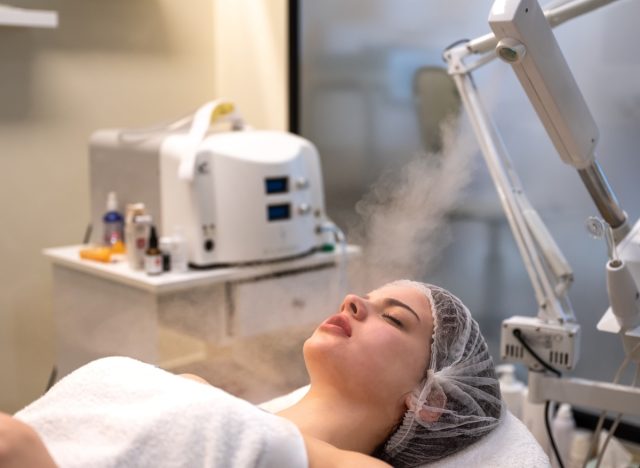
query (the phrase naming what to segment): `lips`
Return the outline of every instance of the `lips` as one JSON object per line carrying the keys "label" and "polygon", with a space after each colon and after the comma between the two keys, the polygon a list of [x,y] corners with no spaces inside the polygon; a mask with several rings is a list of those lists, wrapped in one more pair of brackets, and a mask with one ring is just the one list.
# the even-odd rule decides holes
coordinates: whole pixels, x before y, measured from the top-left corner
{"label": "lips", "polygon": [[337,314],[332,316],[322,324],[329,327],[337,327],[342,330],[342,331],[347,337],[351,337],[352,332],[350,323],[348,319],[342,314]]}

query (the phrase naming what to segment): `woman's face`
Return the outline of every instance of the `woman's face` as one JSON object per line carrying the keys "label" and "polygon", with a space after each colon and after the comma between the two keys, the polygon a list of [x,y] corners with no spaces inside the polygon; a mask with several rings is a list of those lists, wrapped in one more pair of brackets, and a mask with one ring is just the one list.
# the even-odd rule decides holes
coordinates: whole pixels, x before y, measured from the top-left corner
{"label": "woman's face", "polygon": [[312,383],[327,383],[347,397],[380,405],[391,405],[398,410],[404,408],[404,397],[421,381],[430,356],[431,339],[433,328],[433,321],[428,300],[422,292],[410,286],[384,286],[364,296],[350,295],[345,297],[339,312],[322,323],[305,343],[304,350],[305,359]]}

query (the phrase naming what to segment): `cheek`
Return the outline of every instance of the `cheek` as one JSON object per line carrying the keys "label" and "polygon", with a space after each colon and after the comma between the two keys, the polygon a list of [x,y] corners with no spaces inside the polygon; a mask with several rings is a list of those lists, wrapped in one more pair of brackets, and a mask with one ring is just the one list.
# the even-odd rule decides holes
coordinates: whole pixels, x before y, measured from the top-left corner
{"label": "cheek", "polygon": [[409,392],[422,378],[426,366],[428,350],[426,345],[419,340],[409,339],[405,336],[397,334],[394,330],[381,330],[378,332],[374,331],[367,336],[366,342],[362,343],[364,347],[359,354],[359,365],[369,376],[370,380],[378,380],[381,384],[402,389]]}

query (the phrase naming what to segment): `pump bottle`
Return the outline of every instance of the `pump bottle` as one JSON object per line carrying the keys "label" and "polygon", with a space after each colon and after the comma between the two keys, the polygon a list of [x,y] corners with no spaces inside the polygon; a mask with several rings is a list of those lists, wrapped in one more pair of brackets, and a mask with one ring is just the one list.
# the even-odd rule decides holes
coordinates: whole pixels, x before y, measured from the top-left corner
{"label": "pump bottle", "polygon": [[123,247],[124,237],[123,232],[124,220],[122,215],[118,211],[118,204],[117,197],[115,192],[109,192],[107,199],[106,213],[103,217],[104,235],[104,244],[109,247]]}

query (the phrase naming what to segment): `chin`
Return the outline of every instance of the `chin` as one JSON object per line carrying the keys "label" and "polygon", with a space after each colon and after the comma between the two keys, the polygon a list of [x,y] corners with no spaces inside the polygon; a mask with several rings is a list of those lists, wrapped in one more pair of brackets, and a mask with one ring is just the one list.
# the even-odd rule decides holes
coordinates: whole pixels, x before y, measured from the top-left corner
{"label": "chin", "polygon": [[315,331],[304,343],[303,348],[303,352],[305,356],[309,353],[314,355],[318,355],[326,357],[332,355],[344,355],[347,347],[347,341],[342,337],[321,331]]}
{"label": "chin", "polygon": [[304,342],[303,349],[303,354],[306,367],[312,381],[315,379],[330,380],[336,382],[345,381],[345,379],[351,380],[352,369],[345,348],[342,343],[330,336],[314,334]]}
{"label": "chin", "polygon": [[335,353],[336,343],[332,343],[331,337],[324,336],[321,334],[315,333],[303,343],[303,353],[305,360],[319,358],[325,358],[329,355]]}

